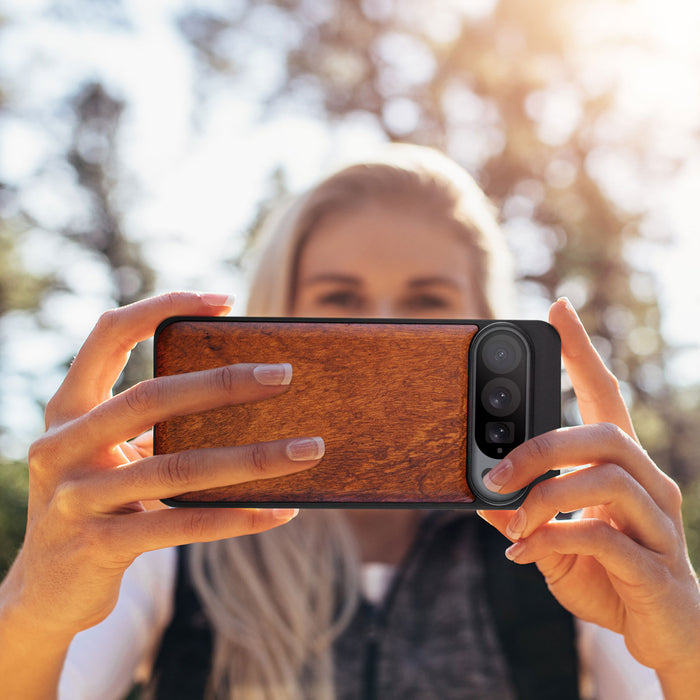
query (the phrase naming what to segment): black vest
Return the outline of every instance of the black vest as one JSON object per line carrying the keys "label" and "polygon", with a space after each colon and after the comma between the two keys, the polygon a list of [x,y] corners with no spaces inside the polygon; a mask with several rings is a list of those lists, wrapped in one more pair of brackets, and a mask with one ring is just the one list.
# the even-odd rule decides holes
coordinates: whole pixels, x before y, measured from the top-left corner
{"label": "black vest", "polygon": [[[474,514],[442,511],[429,514],[383,608],[361,605],[348,628],[335,643],[335,656],[343,661],[336,678],[339,699],[371,700],[396,697],[426,700],[471,697],[465,688],[468,671],[473,671],[471,658],[459,645],[469,646],[461,636],[460,609],[469,608],[468,614],[474,616],[475,598],[482,596],[488,619],[482,627],[495,630],[496,654],[486,653],[481,662],[491,666],[483,672],[494,674],[505,668],[506,679],[496,679],[511,688],[508,694],[520,700],[578,700],[578,665],[572,617],[551,595],[535,565],[515,565],[502,554],[510,542]],[[211,663],[213,643],[211,628],[189,577],[186,546],[179,550],[173,619],[165,632],[156,662],[150,692],[154,698],[191,700],[203,697]],[[465,565],[460,559],[469,545],[480,565],[474,566],[475,558]],[[460,570],[480,569],[477,579],[452,575]],[[496,689],[477,693],[479,698],[503,698]],[[429,657],[424,669],[420,668],[421,653]],[[435,626],[436,640],[425,639]],[[381,642],[384,633],[392,644]]]}

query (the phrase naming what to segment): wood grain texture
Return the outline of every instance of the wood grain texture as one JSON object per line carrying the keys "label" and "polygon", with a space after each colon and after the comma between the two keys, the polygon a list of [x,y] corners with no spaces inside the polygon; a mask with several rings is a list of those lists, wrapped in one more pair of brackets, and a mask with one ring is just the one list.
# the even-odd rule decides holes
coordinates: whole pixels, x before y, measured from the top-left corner
{"label": "wood grain texture", "polygon": [[294,374],[292,383],[287,393],[269,400],[172,419],[156,426],[156,453],[165,453],[195,448],[236,445],[289,437],[321,435],[326,442],[326,454],[317,467],[298,474],[182,495],[178,500],[187,502],[328,503],[462,504],[474,501],[466,481],[468,349],[477,327],[473,325],[383,323],[375,324],[314,322],[292,322],[281,331],[272,321],[224,320],[181,320],[165,326],[158,336],[156,348],[156,376],[199,370],[240,362],[291,362]]}

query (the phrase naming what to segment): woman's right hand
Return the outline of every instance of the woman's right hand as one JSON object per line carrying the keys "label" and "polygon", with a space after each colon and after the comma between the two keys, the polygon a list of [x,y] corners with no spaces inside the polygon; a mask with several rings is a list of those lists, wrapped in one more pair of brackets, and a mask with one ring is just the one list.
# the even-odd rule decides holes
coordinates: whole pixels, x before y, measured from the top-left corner
{"label": "woman's right hand", "polygon": [[323,452],[322,439],[299,438],[245,446],[199,450],[159,456],[144,456],[143,448],[127,441],[167,418],[275,396],[286,390],[284,367],[270,365],[264,385],[256,379],[254,364],[228,366],[201,372],[150,379],[112,397],[112,388],[136,343],[150,337],[161,320],[171,315],[218,315],[229,311],[225,296],[174,292],[104,313],[76,357],[64,381],[46,409],[46,433],[31,446],[29,458],[30,482],[27,528],[23,547],[1,589],[0,604],[20,612],[26,621],[33,620],[44,635],[68,638],[105,618],[116,604],[123,572],[143,551],[197,541],[206,541],[260,532],[288,521],[296,514],[292,509],[222,509],[212,508],[150,509],[147,502],[186,492],[291,473],[316,465]]}

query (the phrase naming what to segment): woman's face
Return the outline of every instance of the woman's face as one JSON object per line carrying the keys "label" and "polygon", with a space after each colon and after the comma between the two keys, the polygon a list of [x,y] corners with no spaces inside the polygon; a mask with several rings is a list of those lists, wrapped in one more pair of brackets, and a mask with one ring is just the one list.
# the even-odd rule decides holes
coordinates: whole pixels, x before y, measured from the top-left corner
{"label": "woman's face", "polygon": [[480,308],[471,272],[473,264],[468,246],[446,223],[434,223],[426,214],[416,214],[410,206],[403,208],[397,205],[371,204],[357,211],[326,215],[311,234],[301,253],[293,314],[300,316],[406,318],[476,318],[484,316],[484,310]]}

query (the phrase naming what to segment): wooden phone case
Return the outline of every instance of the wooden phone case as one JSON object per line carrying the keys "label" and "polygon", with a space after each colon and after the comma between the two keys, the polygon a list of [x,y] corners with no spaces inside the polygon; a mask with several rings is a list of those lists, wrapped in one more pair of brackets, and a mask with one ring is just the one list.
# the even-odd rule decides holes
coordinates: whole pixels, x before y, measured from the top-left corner
{"label": "wooden phone case", "polygon": [[413,322],[248,318],[177,318],[166,320],[155,334],[155,376],[190,372],[235,363],[292,363],[294,377],[287,392],[274,398],[170,419],[155,426],[154,447],[156,455],[190,449],[236,445],[284,438],[320,435],[326,443],[326,454],[317,466],[297,474],[185,494],[165,502],[174,505],[286,506],[313,507],[480,507],[467,482],[467,412],[470,345],[482,322]]}

